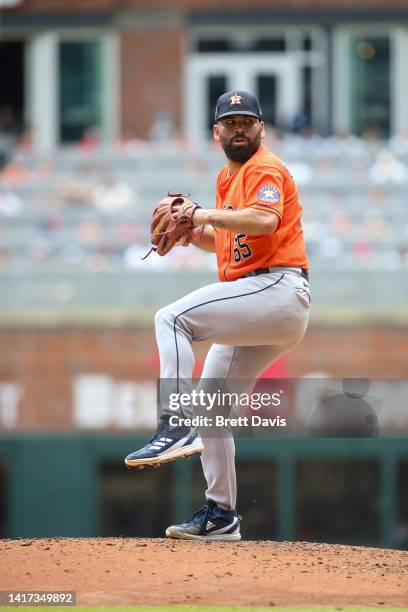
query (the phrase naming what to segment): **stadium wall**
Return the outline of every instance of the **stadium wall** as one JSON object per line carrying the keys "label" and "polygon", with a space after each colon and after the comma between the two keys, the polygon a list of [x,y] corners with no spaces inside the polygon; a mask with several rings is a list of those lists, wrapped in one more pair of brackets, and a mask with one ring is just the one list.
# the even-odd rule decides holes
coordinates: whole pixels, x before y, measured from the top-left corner
{"label": "stadium wall", "polygon": [[[113,394],[119,406],[131,404],[136,411],[138,396],[151,397],[150,417],[140,421],[140,426],[147,429],[155,424],[155,380],[159,374],[159,364],[153,329],[149,326],[88,328],[38,329],[0,329],[0,430],[61,430],[77,427],[88,429],[137,429],[137,421],[123,415],[124,408],[114,412],[114,401],[106,399]],[[269,370],[266,375],[274,377],[329,376],[333,377],[404,378],[408,373],[406,350],[408,343],[408,328],[404,326],[337,326],[320,324],[311,326],[299,347]],[[93,400],[87,391],[84,376],[97,376],[88,383],[96,383],[100,392],[99,400]],[[200,373],[208,344],[197,344],[197,362],[196,375]],[[92,406],[95,401],[107,402],[105,419],[96,413],[93,420]],[[74,411],[84,403],[83,411],[88,411],[88,417]]]}
{"label": "stadium wall", "polygon": [[[26,435],[0,436],[0,537],[17,537],[140,536],[161,537],[167,524],[188,512],[202,500],[202,479],[198,460],[178,462],[152,473],[127,471],[122,464],[123,456],[132,448],[141,444],[142,439],[123,435],[82,435],[68,433],[60,435]],[[331,439],[308,440],[290,439],[277,440],[257,439],[237,440],[237,459],[241,490],[240,507],[246,518],[245,528],[248,539],[292,540],[296,539],[404,548],[406,544],[407,501],[406,470],[408,457],[405,439],[386,438],[363,440]],[[346,488],[336,485],[336,477],[347,481]],[[319,524],[325,524],[326,530],[320,529]]]}

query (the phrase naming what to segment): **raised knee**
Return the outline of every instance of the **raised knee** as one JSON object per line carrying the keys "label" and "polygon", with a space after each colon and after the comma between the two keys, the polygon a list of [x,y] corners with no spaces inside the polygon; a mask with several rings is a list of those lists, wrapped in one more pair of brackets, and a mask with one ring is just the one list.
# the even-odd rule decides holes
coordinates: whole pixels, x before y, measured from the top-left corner
{"label": "raised knee", "polygon": [[162,308],[156,313],[154,321],[155,323],[155,328],[160,327],[166,325],[173,325],[174,323],[175,317],[172,311],[171,307],[167,306]]}

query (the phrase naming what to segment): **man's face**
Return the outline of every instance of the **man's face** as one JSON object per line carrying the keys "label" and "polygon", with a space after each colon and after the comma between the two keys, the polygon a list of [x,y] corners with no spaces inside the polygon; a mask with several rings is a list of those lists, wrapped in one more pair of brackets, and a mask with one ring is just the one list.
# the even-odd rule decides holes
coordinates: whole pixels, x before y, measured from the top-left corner
{"label": "man's face", "polygon": [[215,140],[219,141],[228,159],[234,162],[240,163],[244,163],[249,160],[259,147],[262,139],[265,135],[264,128],[264,123],[254,116],[238,115],[232,115],[221,119],[214,126],[214,136]]}

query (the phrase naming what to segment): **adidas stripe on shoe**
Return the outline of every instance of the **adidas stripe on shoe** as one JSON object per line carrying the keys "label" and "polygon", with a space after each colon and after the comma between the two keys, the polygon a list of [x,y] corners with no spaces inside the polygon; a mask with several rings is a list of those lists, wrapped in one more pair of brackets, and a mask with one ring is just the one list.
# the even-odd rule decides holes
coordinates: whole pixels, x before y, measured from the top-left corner
{"label": "adidas stripe on shoe", "polygon": [[171,427],[169,423],[170,415],[163,415],[159,422],[158,428],[153,436],[143,448],[128,455],[125,459],[125,463],[128,467],[142,469],[147,466],[157,467],[163,463],[169,462],[179,458],[187,458],[197,454],[201,454],[203,449],[203,445],[196,429],[192,429],[186,426],[177,426]]}
{"label": "adidas stripe on shoe", "polygon": [[179,525],[173,525],[167,528],[166,532],[166,536],[171,538],[191,540],[232,541],[238,541],[241,539],[240,530],[240,525],[241,517],[237,515],[235,510],[225,510],[221,508],[212,500],[207,500],[206,504],[188,517],[185,522]]}

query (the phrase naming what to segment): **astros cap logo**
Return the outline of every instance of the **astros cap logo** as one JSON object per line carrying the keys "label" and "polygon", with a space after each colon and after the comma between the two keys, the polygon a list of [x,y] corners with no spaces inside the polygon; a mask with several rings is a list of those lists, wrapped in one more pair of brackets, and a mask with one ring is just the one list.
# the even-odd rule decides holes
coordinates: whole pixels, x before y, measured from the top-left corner
{"label": "astros cap logo", "polygon": [[240,104],[241,104],[241,100],[244,98],[236,93],[230,97],[230,101],[231,105]]}

